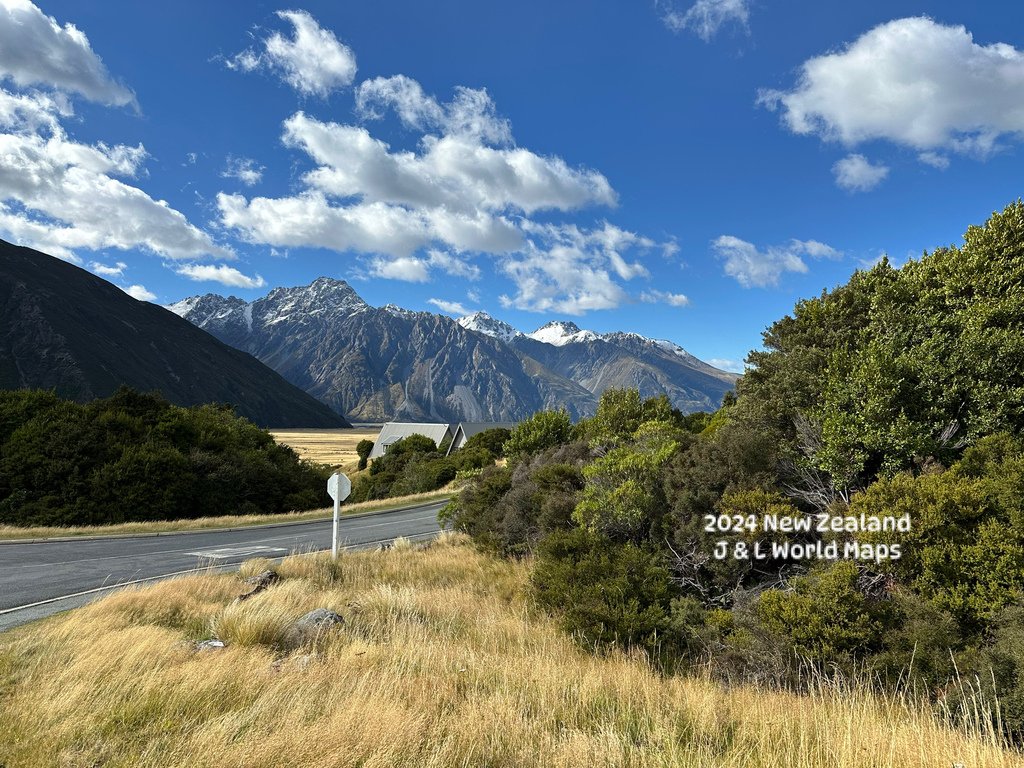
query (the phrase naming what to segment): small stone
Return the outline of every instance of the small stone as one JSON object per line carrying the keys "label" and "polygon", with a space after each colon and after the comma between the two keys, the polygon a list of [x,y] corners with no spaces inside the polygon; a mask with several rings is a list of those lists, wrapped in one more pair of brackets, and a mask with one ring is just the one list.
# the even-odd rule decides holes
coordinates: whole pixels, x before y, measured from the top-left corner
{"label": "small stone", "polygon": [[223,648],[227,645],[222,641],[218,639],[209,639],[197,643],[195,647],[198,652]]}
{"label": "small stone", "polygon": [[343,625],[345,620],[340,614],[325,608],[317,608],[304,615],[293,624],[289,632],[289,643],[293,646],[299,646],[316,639],[319,635],[333,627]]}
{"label": "small stone", "polygon": [[249,592],[241,595],[236,598],[236,602],[241,602],[265,590],[271,586],[279,582],[281,578],[275,571],[268,569],[252,577],[245,579],[244,583],[252,585],[253,589]]}

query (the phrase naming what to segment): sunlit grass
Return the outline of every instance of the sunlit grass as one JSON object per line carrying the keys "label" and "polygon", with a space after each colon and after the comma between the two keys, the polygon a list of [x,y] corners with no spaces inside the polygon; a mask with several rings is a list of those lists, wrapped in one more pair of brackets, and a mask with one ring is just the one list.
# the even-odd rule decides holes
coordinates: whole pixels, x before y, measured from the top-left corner
{"label": "sunlit grass", "polygon": [[[481,555],[459,537],[448,536],[427,548],[409,543],[383,551],[346,554],[336,564],[323,555],[287,557],[277,568],[282,582],[239,604],[232,601],[247,589],[241,579],[267,567],[267,561],[247,562],[241,574],[191,576],[116,594],[80,610],[0,636],[0,765],[7,766],[418,766],[750,766],[754,768],[948,768],[957,762],[975,768],[1023,765],[1020,756],[1003,749],[992,734],[951,730],[938,722],[924,706],[902,698],[882,698],[856,685],[843,691],[824,683],[806,696],[742,686],[726,688],[703,676],[665,678],[640,658],[618,653],[596,657],[577,646],[531,605],[527,585],[529,563],[511,563]],[[306,644],[292,645],[287,631],[296,618],[319,606],[342,613],[346,623]],[[195,651],[195,642],[216,636],[228,643],[225,649]]]}

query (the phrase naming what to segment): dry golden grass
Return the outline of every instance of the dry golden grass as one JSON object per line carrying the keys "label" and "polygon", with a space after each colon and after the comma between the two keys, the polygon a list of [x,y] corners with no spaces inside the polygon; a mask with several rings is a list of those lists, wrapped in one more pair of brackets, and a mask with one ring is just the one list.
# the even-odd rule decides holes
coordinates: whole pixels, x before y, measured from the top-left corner
{"label": "dry golden grass", "polygon": [[354,470],[359,462],[355,447],[363,438],[375,442],[380,432],[379,428],[271,430],[271,433],[277,441],[292,448],[303,458],[334,467],[341,468],[345,471]]}
{"label": "dry golden grass", "polygon": [[[0,764],[8,768],[178,766],[359,766],[372,767],[527,766],[729,766],[757,768],[947,768],[956,762],[975,768],[1021,766],[1021,756],[1002,749],[993,737],[948,730],[917,705],[856,690],[840,694],[826,687],[807,697],[740,687],[725,689],[704,678],[661,678],[642,659],[614,653],[603,658],[586,653],[531,607],[526,590],[528,564],[503,562],[477,553],[459,538],[450,537],[425,549],[405,543],[386,552],[346,554],[337,564],[322,556],[288,557],[278,569],[285,580],[242,604],[230,604],[243,587],[235,575],[193,576],[116,594],[81,610],[0,636]],[[323,634],[315,644],[288,650],[286,629],[292,620],[317,606],[343,613],[346,625]],[[228,648],[196,652],[192,641],[223,631]],[[250,561],[241,575],[258,572],[267,562]]]}
{"label": "dry golden grass", "polygon": [[[108,525],[58,527],[54,526],[19,527],[0,524],[0,541],[39,538],[98,535],[131,535],[241,527],[271,524],[280,524],[327,519],[333,516],[332,508],[321,509],[281,514],[252,515],[231,515],[181,520],[138,522]],[[437,491],[341,506],[342,516],[371,512],[389,510],[451,497],[458,489],[451,484]]]}

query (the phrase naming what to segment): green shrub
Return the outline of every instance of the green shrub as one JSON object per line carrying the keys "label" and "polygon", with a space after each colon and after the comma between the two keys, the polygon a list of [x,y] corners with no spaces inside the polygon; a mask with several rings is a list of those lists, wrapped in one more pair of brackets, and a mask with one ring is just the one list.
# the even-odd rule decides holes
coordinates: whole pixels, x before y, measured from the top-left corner
{"label": "green shrub", "polygon": [[511,435],[511,431],[508,428],[498,427],[482,431],[470,437],[463,446],[460,452],[470,448],[475,448],[479,447],[484,448],[490,452],[495,458],[501,458],[505,457],[505,444]]}
{"label": "green shrub", "polygon": [[227,407],[210,405],[182,408],[171,405],[157,395],[143,394],[123,388],[112,396],[83,405],[61,400],[50,393],[23,391],[0,392],[0,523],[15,525],[80,525],[232,514],[275,513],[326,505],[325,468],[301,461],[291,449],[276,443],[269,433],[240,418]]}
{"label": "green shrub", "polygon": [[667,570],[662,566],[658,555],[632,543],[617,544],[597,534],[579,528],[567,531],[556,531],[541,541],[532,580],[539,604],[558,614],[563,627],[589,645],[599,647],[619,644],[626,647],[637,646],[652,652],[660,652],[669,626],[670,603],[674,596]]}
{"label": "green shrub", "polygon": [[517,425],[504,445],[506,455],[513,457],[533,454],[571,441],[573,434],[572,422],[566,411],[539,411]]}

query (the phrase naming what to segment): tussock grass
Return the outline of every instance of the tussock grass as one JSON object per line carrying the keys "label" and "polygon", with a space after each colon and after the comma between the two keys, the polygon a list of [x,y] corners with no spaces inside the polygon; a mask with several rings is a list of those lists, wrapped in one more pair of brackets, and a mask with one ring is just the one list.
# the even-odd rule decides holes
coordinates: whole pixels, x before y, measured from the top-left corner
{"label": "tussock grass", "polygon": [[[78,536],[111,535],[130,535],[240,527],[327,519],[333,516],[332,507],[302,512],[259,515],[233,515],[166,521],[136,522],[110,525],[61,527],[53,526],[21,527],[0,524],[0,540]],[[451,485],[436,491],[341,506],[342,516],[377,511],[385,511],[419,503],[425,503],[451,497],[458,490]]]}
{"label": "tussock grass", "polygon": [[[619,653],[597,656],[584,652],[533,607],[527,596],[528,564],[503,562],[480,554],[459,537],[446,536],[439,543],[344,555],[338,564],[321,555],[288,557],[277,568],[284,581],[240,604],[231,600],[246,589],[238,576],[215,574],[189,577],[117,594],[80,610],[0,636],[0,763],[7,768],[45,766],[400,766],[436,768],[455,766],[728,766],[762,768],[914,768],[962,763],[973,768],[1021,766],[1021,755],[1005,750],[991,733],[950,730],[912,700],[879,697],[857,686],[843,691],[824,683],[805,696],[741,686],[725,688],[702,676],[662,678],[642,658]],[[291,621],[318,606],[342,613],[346,624],[305,645],[291,648],[284,638]],[[196,652],[193,642],[218,632],[228,648]],[[258,573],[267,563],[252,560],[242,574]]]}

